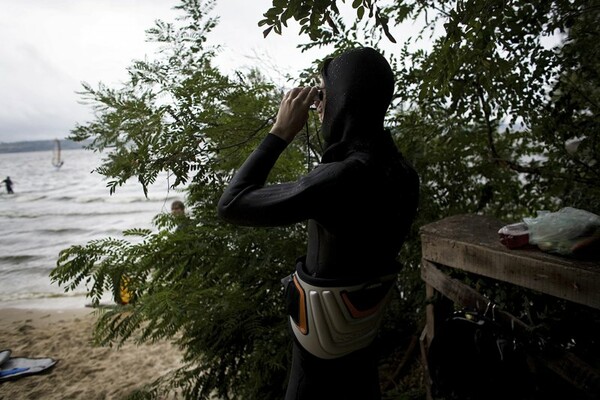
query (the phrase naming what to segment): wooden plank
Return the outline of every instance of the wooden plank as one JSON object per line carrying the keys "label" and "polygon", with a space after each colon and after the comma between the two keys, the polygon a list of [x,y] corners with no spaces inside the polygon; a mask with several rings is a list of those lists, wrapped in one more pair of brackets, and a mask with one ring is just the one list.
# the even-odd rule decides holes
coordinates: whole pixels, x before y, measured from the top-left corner
{"label": "wooden plank", "polygon": [[517,249],[509,249],[500,243],[499,239],[498,230],[506,224],[494,218],[487,216],[472,214],[462,214],[453,216],[425,225],[420,228],[420,234],[425,235],[444,238],[454,241],[467,243],[480,246],[503,253],[554,264],[581,269],[586,269],[600,274],[600,259],[577,259],[541,251],[536,246],[530,246]]}
{"label": "wooden plank", "polygon": [[598,309],[600,309],[600,272],[594,272],[584,269],[571,268],[524,257],[493,251],[481,246],[441,238],[422,235],[423,249],[423,258],[455,268],[534,290]]}
{"label": "wooden plank", "polygon": [[574,260],[530,249],[518,250],[509,250],[499,242],[497,231],[502,223],[486,217],[469,215],[452,217],[421,228],[422,254],[423,259],[531,289],[595,308],[600,310],[600,262]]}
{"label": "wooden plank", "polygon": [[[482,295],[474,289],[458,280],[451,278],[439,269],[432,263],[426,260],[422,260],[421,271],[421,277],[426,283],[461,307],[463,307],[483,313],[493,304],[493,299],[489,299]],[[495,319],[501,322],[520,329],[522,331],[530,331],[530,328],[520,320],[509,313],[499,309],[495,309],[493,313]]]}
{"label": "wooden plank", "polygon": [[421,269],[421,278],[430,286],[460,306],[481,311],[485,310],[490,301],[473,289],[455,279],[451,278],[446,274],[440,270],[431,262],[427,260],[422,260]]}
{"label": "wooden plank", "polygon": [[589,365],[570,353],[563,351],[559,351],[555,354],[551,355],[547,353],[536,354],[535,358],[543,363],[552,371],[587,395],[586,399],[597,399],[600,392],[600,373]]}
{"label": "wooden plank", "polygon": [[427,338],[429,344],[434,337],[435,327],[435,312],[433,304],[429,303],[434,297],[434,288],[426,282],[425,286],[426,292],[426,299],[428,303],[426,307],[426,322],[425,331]]}

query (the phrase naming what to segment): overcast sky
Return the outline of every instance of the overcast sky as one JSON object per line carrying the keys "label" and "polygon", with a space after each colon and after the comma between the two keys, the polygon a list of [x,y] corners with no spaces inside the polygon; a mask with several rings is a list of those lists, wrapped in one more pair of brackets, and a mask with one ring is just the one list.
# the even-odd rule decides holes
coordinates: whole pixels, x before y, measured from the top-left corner
{"label": "overcast sky", "polygon": [[[80,96],[75,93],[81,90],[81,82],[87,82],[95,86],[100,82],[116,87],[127,78],[126,71],[132,60],[152,56],[154,50],[145,40],[145,30],[153,26],[155,19],[171,21],[180,13],[172,9],[178,2],[174,0],[0,0],[0,133],[0,142],[65,138],[77,122],[83,123],[91,118],[89,107],[79,104]],[[244,67],[257,62],[251,58],[257,53],[282,70],[299,70],[320,54],[303,55],[296,49],[298,29],[287,29],[281,37],[273,33],[263,40],[262,29],[256,25],[271,4],[271,0],[221,0],[213,13],[221,17],[221,21],[209,40],[210,44],[221,44],[224,48],[217,61],[226,73],[237,67]]]}

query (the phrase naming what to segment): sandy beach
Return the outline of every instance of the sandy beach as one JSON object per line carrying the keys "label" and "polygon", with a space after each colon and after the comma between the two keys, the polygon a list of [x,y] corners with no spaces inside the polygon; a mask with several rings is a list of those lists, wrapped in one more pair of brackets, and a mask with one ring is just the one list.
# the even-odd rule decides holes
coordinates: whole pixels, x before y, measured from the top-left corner
{"label": "sandy beach", "polygon": [[0,309],[0,351],[10,349],[13,357],[49,357],[59,361],[56,365],[43,374],[26,376],[19,379],[0,383],[0,399],[21,400],[42,399],[46,400],[71,399],[120,399],[138,388],[180,365],[180,352],[168,342],[137,346],[132,343],[128,343],[118,349],[114,347],[94,347],[91,340],[95,317],[91,308],[82,307],[75,309],[30,309],[10,308]]}

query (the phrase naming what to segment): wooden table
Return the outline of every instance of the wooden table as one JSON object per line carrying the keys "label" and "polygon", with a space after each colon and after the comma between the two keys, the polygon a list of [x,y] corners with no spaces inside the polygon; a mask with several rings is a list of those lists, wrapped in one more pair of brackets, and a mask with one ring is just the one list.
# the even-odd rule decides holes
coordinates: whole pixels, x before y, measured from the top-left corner
{"label": "wooden table", "polygon": [[[582,261],[543,252],[536,248],[508,249],[499,242],[498,229],[507,224],[493,218],[472,214],[452,216],[424,226],[420,230],[422,245],[421,275],[426,284],[426,294],[429,300],[438,292],[459,306],[484,311],[491,305],[490,300],[459,280],[451,278],[442,269],[449,268],[466,272],[527,288],[596,309],[600,309],[600,261]],[[566,353],[563,358],[549,367],[572,384],[587,392],[600,393],[600,373],[592,369],[581,361]],[[425,364],[428,345],[436,334],[436,324],[443,316],[438,315],[434,306],[430,304],[427,308],[426,326],[421,337],[421,348]],[[529,328],[505,310],[498,310],[496,314],[500,318],[525,329]]]}

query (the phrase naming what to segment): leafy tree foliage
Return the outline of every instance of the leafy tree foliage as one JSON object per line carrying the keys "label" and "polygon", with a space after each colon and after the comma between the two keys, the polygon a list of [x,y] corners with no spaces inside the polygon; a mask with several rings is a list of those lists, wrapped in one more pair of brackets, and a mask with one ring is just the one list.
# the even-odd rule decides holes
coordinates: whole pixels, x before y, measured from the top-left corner
{"label": "leafy tree foliage", "polygon": [[[212,63],[216,49],[207,45],[207,36],[218,21],[209,16],[213,1],[185,1],[179,6],[184,16],[175,23],[158,22],[148,33],[149,39],[163,45],[155,60],[135,61],[129,70],[129,80],[119,89],[85,84],[82,95],[96,109],[96,120],[73,129],[71,138],[80,141],[91,139],[90,150],[102,151],[105,156],[97,171],[108,178],[111,194],[128,179],[137,178],[144,191],[165,170],[173,179],[172,188],[186,186],[189,220],[183,222],[170,215],[158,215],[155,220],[158,231],[138,230],[126,231],[124,239],[108,238],[64,250],[52,275],[53,281],[70,289],[86,282],[93,302],[97,304],[104,293],[116,292],[123,280],[134,295],[134,303],[103,311],[95,333],[100,344],[120,343],[125,340],[148,341],[172,338],[184,352],[185,366],[146,394],[161,398],[164,391],[174,388],[189,398],[208,398],[212,393],[224,398],[280,398],[286,379],[289,340],[286,330],[279,279],[290,273],[296,257],[304,250],[304,233],[302,225],[271,229],[248,229],[230,226],[216,219],[216,201],[233,172],[266,134],[276,114],[280,92],[256,70],[225,77]],[[270,178],[276,181],[288,180],[307,166],[303,148],[290,146]]]}
{"label": "leafy tree foliage", "polygon": [[[594,166],[598,157],[597,132],[598,120],[598,44],[594,42],[600,13],[598,1],[497,1],[481,0],[459,1],[393,1],[359,0],[351,2],[358,19],[349,28],[341,17],[335,0],[293,1],[275,1],[260,23],[276,29],[293,17],[301,23],[303,32],[310,32],[313,40],[303,48],[332,45],[338,50],[360,44],[369,44],[380,48],[395,65],[398,79],[396,116],[389,124],[397,130],[400,146],[417,145],[408,155],[417,154],[427,158],[426,165],[416,160],[425,182],[425,190],[435,187],[425,198],[428,204],[434,199],[439,209],[431,219],[461,211],[484,211],[511,220],[541,209],[553,209],[562,205],[580,206],[598,213],[598,171]],[[389,52],[383,35],[374,35],[377,26],[387,35],[390,28],[381,21],[393,21],[397,26],[407,21],[425,21],[422,29],[406,40],[409,44],[425,38],[432,44],[430,50],[410,51],[408,45]],[[578,138],[582,147],[570,154],[564,144]],[[586,193],[586,198],[571,198],[573,184]],[[370,21],[361,27],[356,23],[366,15],[364,9],[369,11]],[[467,185],[460,184],[466,175],[470,180]],[[357,38],[358,29],[363,30],[363,38]]]}
{"label": "leafy tree foliage", "polygon": [[[154,219],[159,231],[134,230],[125,232],[125,239],[108,238],[64,249],[51,278],[69,290],[86,281],[93,301],[117,289],[124,275],[136,302],[101,313],[96,333],[99,343],[172,339],[183,349],[185,365],[147,392],[135,393],[136,397],[159,397],[171,388],[190,398],[206,398],[213,393],[223,398],[265,399],[282,397],[286,376],[289,339],[285,328],[279,279],[289,273],[296,257],[304,251],[304,228],[302,224],[274,229],[248,229],[224,224],[216,218],[216,201],[233,172],[268,131],[273,120],[281,93],[257,70],[226,77],[212,63],[217,50],[207,45],[207,36],[218,21],[210,16],[213,0],[183,0],[180,6],[183,16],[176,24],[159,21],[148,31],[149,39],[163,45],[155,60],[133,61],[127,82],[119,89],[85,84],[82,96],[97,110],[95,121],[75,127],[70,138],[77,140],[92,139],[90,150],[102,151],[106,158],[96,170],[107,177],[111,194],[126,180],[137,178],[144,191],[165,171],[174,177],[172,188],[185,186],[191,214],[183,229],[172,230],[179,221],[167,214]],[[539,210],[569,205],[600,213],[599,131],[600,5],[597,0],[508,1],[494,0],[435,0],[397,1],[358,0],[347,3],[356,10],[356,20],[343,20],[335,0],[275,0],[260,23],[266,34],[282,32],[292,17],[310,39],[301,50],[331,45],[333,55],[360,44],[379,48],[391,62],[397,77],[396,95],[388,123],[401,150],[419,171],[422,183],[422,199],[418,219],[400,258],[405,267],[400,276],[399,288],[382,333],[384,353],[391,354],[420,329],[424,293],[419,276],[420,245],[417,228],[427,223],[456,213],[485,213],[510,223]],[[316,121],[311,119],[306,149],[299,139],[293,142],[269,179],[284,182],[310,167],[321,151]],[[394,27],[409,21],[421,21],[424,28],[389,49],[398,36]],[[297,78],[305,83],[314,78],[317,62]],[[426,41],[429,47],[413,46]]]}

